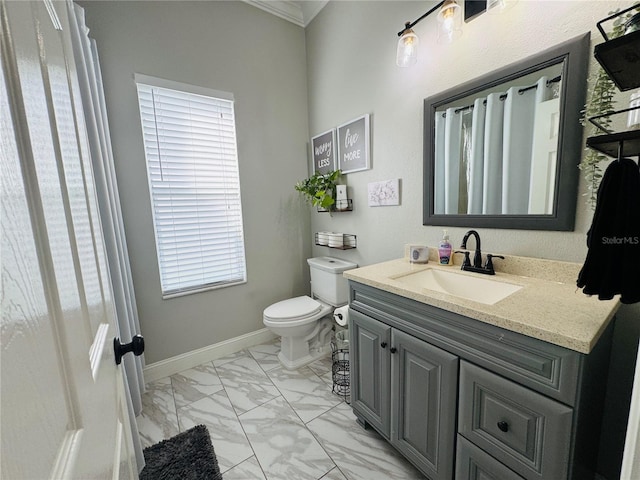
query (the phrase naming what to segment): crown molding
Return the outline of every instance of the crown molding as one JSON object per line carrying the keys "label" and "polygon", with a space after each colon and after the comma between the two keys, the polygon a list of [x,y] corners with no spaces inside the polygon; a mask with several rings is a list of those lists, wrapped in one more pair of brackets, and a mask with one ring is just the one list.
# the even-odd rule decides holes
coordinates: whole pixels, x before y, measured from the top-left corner
{"label": "crown molding", "polygon": [[304,28],[305,24],[302,9],[298,2],[286,0],[242,0],[253,6],[284,19]]}
{"label": "crown molding", "polygon": [[303,0],[299,1],[287,0],[242,0],[247,4],[251,5],[305,28],[326,5],[329,0]]}
{"label": "crown molding", "polygon": [[315,17],[329,2],[329,0],[304,0],[302,1],[296,2],[301,6],[305,27],[308,26]]}

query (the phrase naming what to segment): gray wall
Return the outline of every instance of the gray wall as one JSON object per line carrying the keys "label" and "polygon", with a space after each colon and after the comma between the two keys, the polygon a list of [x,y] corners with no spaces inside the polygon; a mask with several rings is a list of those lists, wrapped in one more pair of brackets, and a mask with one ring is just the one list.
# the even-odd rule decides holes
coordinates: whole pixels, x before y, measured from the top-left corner
{"label": "gray wall", "polygon": [[[142,332],[146,340],[146,362],[151,363],[263,328],[261,311],[271,303],[308,292],[308,272],[302,260],[308,256],[310,245],[309,214],[299,201],[292,185],[306,175],[308,127],[304,29],[241,2],[79,2],[86,10],[87,22],[97,43],[101,62],[118,182]],[[235,96],[238,145],[248,279],[246,284],[165,300],[161,295],[134,77],[134,72],[230,92]]]}
{"label": "gray wall", "polygon": [[[595,43],[600,41],[594,24],[621,3],[600,1],[562,2],[520,1],[505,15],[483,15],[466,25],[462,38],[450,46],[435,43],[435,17],[429,17],[415,28],[422,41],[419,64],[409,70],[395,67],[396,33],[406,21],[415,19],[427,9],[422,2],[332,2],[304,29],[241,2],[81,2],[101,57],[116,166],[142,329],[147,341],[148,364],[262,328],[261,311],[272,302],[308,292],[308,270],[304,259],[311,255],[335,255],[364,265],[402,256],[404,243],[437,243],[442,228],[422,226],[422,100],[429,96],[590,30]],[[167,300],[161,297],[133,73],[137,72],[235,93],[248,275],[248,284]],[[365,113],[372,114],[372,169],[345,176],[355,211],[330,215],[311,212],[301,203],[292,186],[308,174],[308,137]],[[480,229],[486,251],[582,262],[586,253],[585,236],[593,214],[583,201],[584,185],[581,181],[575,232],[547,232]],[[366,183],[401,177],[402,206],[371,208],[366,206]],[[358,234],[358,250],[340,251],[311,246],[312,231],[331,230]],[[622,308],[621,317],[635,320],[640,314],[640,308]],[[452,243],[457,244],[466,229],[450,228]]]}
{"label": "gray wall", "polygon": [[[432,14],[414,28],[421,41],[418,64],[404,70],[395,65],[397,34],[406,21],[412,21],[426,12],[428,6],[421,2],[330,2],[306,29],[309,102],[309,129],[311,136],[320,133],[366,113],[371,114],[372,169],[345,175],[342,180],[354,202],[354,212],[332,214],[311,213],[312,231],[338,231],[357,235],[357,250],[337,251],[313,245],[313,255],[330,253],[363,265],[401,257],[404,245],[410,243],[436,245],[442,236],[442,227],[422,226],[422,157],[423,99],[589,31],[594,45],[603,42],[595,24],[614,10],[633,4],[628,2],[600,1],[519,1],[509,10],[500,15],[484,14],[465,24],[462,37],[449,46],[436,43],[436,17]],[[578,262],[582,264],[586,255],[586,235],[594,213],[585,201],[586,185],[581,177],[575,228],[574,232],[557,232],[487,229],[480,229],[484,251]],[[401,205],[390,207],[367,207],[367,183],[393,178],[401,178]],[[638,339],[640,305],[621,307],[620,316],[631,338]],[[458,246],[467,228],[449,227],[452,244]],[[618,96],[620,109],[628,104],[628,92]],[[589,71],[594,71],[597,64],[593,58]]]}
{"label": "gray wall", "polygon": [[[306,29],[309,94],[309,129],[312,136],[366,113],[372,114],[372,169],[346,175],[344,179],[354,200],[354,212],[329,215],[312,215],[312,231],[327,230],[357,234],[358,248],[341,255],[362,264],[402,257],[404,243],[436,245],[442,236],[442,228],[422,226],[422,159],[423,99],[591,30],[593,43],[602,41],[594,25],[622,2],[592,1],[520,1],[502,15],[483,14],[465,25],[462,37],[449,46],[436,43],[436,15],[431,15],[413,28],[420,38],[419,64],[403,70],[395,65],[397,34],[406,21],[415,20],[430,7],[422,2],[382,2],[330,2]],[[586,253],[585,235],[593,215],[581,196],[579,200],[575,232],[552,232],[480,229],[485,251],[579,262],[583,261]],[[367,207],[367,183],[393,178],[401,178],[401,205],[396,207]],[[452,243],[458,246],[467,228],[449,229]],[[585,191],[584,181],[580,181],[581,194]],[[322,247],[313,247],[316,253],[323,252]]]}
{"label": "gray wall", "polygon": [[[422,157],[423,99],[589,31],[594,45],[603,42],[595,24],[615,9],[630,6],[634,2],[586,1],[520,1],[502,15],[483,14],[464,26],[463,36],[450,46],[436,43],[436,18],[433,14],[414,28],[421,41],[418,65],[403,70],[395,65],[396,34],[406,22],[419,18],[430,6],[423,2],[330,2],[306,29],[309,101],[309,128],[311,136],[320,133],[366,113],[371,114],[372,146],[372,169],[346,175],[343,179],[354,202],[354,212],[312,215],[312,231],[338,231],[357,235],[358,249],[344,252],[313,246],[313,254],[332,254],[364,265],[401,257],[406,243],[436,245],[442,235],[442,228],[422,226]],[[640,305],[620,307],[616,328],[601,463],[609,478],[615,478],[622,451],[640,324]],[[570,261],[582,263],[586,255],[586,235],[594,212],[584,203],[585,183],[581,178],[575,228],[574,232],[557,232],[481,229],[483,251]],[[367,207],[367,183],[393,178],[401,178],[401,205],[394,207]],[[458,246],[467,228],[448,228],[453,245]],[[618,96],[621,108],[627,105],[629,93]]]}

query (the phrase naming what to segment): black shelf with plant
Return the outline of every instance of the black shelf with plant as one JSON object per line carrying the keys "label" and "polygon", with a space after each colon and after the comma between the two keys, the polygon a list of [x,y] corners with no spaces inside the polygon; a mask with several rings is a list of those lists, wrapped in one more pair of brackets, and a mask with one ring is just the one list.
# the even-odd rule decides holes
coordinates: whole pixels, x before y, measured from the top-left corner
{"label": "black shelf with plant", "polygon": [[[640,11],[640,3],[631,7],[621,11],[610,12],[610,16],[599,22],[597,26],[605,40],[604,44],[596,46],[595,56],[601,65],[590,79],[591,88],[583,114],[582,124],[589,127],[586,152],[579,167],[584,173],[588,188],[588,204],[595,209],[598,188],[603,175],[602,162],[608,160],[607,156],[613,156],[613,152],[629,155],[634,153],[628,149],[634,150],[640,132],[623,132],[616,134],[611,129],[611,116],[624,111],[615,109],[617,86],[621,82],[627,85],[637,84],[640,80],[640,70],[637,64],[638,58],[628,59],[628,48],[638,49],[640,45],[639,31],[629,31],[629,28],[637,18]],[[605,32],[602,24],[611,20],[613,27],[609,35]],[[617,79],[611,69],[621,72],[624,78]],[[625,58],[632,63],[621,67],[621,63]],[[628,144],[619,146],[620,141]],[[634,139],[634,143],[627,143]],[[592,124],[587,124],[588,119]]]}
{"label": "black shelf with plant", "polygon": [[337,182],[341,175],[341,170],[337,170],[324,173],[316,172],[310,177],[295,184],[295,190],[303,194],[306,201],[315,207],[323,210],[332,211],[335,205],[336,189]]}

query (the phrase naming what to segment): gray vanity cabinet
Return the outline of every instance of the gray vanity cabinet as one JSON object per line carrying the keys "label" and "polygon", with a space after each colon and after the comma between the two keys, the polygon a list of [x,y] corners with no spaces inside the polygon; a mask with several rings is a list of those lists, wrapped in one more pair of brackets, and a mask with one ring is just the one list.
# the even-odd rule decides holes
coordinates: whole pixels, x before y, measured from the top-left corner
{"label": "gray vanity cabinet", "polygon": [[436,347],[360,313],[351,312],[351,359],[359,367],[352,370],[352,405],[361,424],[374,426],[393,445],[433,480],[451,480],[453,472],[453,456],[455,433],[458,367],[458,358]]}
{"label": "gray vanity cabinet", "polygon": [[431,480],[586,480],[595,478],[613,324],[604,331],[591,353],[587,355],[500,328],[350,280],[351,393],[353,410],[360,424],[372,426]]}

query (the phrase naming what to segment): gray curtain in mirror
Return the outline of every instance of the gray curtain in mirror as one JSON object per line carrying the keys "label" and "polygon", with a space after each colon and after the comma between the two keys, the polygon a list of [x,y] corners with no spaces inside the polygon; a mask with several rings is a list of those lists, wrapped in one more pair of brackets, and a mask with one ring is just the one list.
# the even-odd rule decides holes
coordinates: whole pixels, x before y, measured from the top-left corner
{"label": "gray curtain in mirror", "polygon": [[551,214],[553,209],[559,120],[559,104],[558,85],[543,75],[534,85],[513,86],[505,92],[493,93],[475,100],[473,105],[436,112],[435,123],[434,210],[436,214]]}
{"label": "gray curtain in mirror", "polygon": [[[140,332],[138,316],[117,186],[101,75],[95,41],[88,37],[89,30],[85,23],[84,10],[71,2],[68,2],[74,56],[76,60],[87,135],[88,139],[103,236],[105,240],[106,251],[119,335],[123,343],[129,343],[132,337]],[[127,386],[129,413],[138,468],[139,472],[145,464],[135,418],[142,410],[141,394],[144,393],[143,356],[125,355],[122,360],[123,369]]]}

